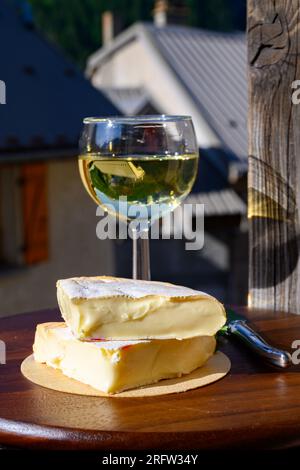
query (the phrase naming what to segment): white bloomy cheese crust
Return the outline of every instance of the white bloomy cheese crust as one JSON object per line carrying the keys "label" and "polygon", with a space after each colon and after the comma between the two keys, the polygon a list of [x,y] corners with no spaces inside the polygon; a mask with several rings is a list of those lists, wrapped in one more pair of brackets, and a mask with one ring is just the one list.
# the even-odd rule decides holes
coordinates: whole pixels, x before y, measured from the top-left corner
{"label": "white bloomy cheese crust", "polygon": [[216,342],[214,337],[199,337],[180,341],[176,340],[169,340],[159,341],[154,340],[134,341],[81,341],[75,338],[65,323],[45,323],[37,326],[33,348],[35,360],[57,369],[67,376],[91,386],[96,389],[106,393],[114,393],[156,382],[162,379],[175,377],[186,374],[203,365],[213,354],[215,350]]}
{"label": "white bloomy cheese crust", "polygon": [[64,319],[76,337],[82,339],[111,339],[115,340],[132,339],[182,339],[200,336],[213,336],[226,322],[224,306],[213,297],[205,293],[188,288],[167,283],[116,278],[103,276],[104,277],[82,277],[59,280],[57,284],[57,294],[59,306]]}

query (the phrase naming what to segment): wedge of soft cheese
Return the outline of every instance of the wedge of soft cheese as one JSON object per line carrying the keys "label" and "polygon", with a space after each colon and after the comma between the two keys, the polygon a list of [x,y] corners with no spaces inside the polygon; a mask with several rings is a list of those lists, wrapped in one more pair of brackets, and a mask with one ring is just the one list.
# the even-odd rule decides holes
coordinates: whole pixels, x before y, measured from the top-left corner
{"label": "wedge of soft cheese", "polygon": [[64,319],[76,337],[82,339],[115,339],[183,339],[198,336],[213,336],[225,323],[226,317],[223,305],[210,295],[188,288],[161,282],[141,281],[118,278],[102,277],[80,277],[57,281],[57,294],[59,306]]}
{"label": "wedge of soft cheese", "polygon": [[208,336],[193,338],[180,341],[176,340],[110,341],[81,341],[75,338],[65,323],[45,323],[37,326],[33,348],[35,360],[57,369],[67,376],[89,385],[98,390],[108,393],[114,393],[148,384],[154,383],[162,379],[175,377],[186,374],[203,365],[214,353],[216,344],[215,338]]}

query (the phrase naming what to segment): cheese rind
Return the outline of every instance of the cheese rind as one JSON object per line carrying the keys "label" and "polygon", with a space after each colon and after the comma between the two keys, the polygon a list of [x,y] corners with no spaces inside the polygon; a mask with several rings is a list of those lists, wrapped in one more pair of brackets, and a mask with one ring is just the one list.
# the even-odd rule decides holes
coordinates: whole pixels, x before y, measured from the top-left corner
{"label": "cheese rind", "polygon": [[214,337],[199,337],[180,341],[176,340],[112,341],[81,341],[75,338],[65,323],[45,323],[37,326],[33,348],[35,360],[59,370],[68,377],[75,379],[106,393],[115,393],[125,390],[157,382],[162,379],[176,377],[190,372],[203,365],[214,354],[216,342]]}
{"label": "cheese rind", "polygon": [[213,297],[205,293],[184,287],[160,282],[140,281],[117,278],[104,277],[74,278],[57,281],[57,297],[62,316],[76,337],[82,339],[104,338],[111,339],[183,339],[199,336],[213,336],[226,322],[224,306]]}

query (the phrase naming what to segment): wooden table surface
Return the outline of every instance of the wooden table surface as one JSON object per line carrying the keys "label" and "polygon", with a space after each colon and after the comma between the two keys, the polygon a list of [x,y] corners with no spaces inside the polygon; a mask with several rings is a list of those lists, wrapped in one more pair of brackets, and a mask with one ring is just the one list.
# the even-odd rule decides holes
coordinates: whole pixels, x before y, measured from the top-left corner
{"label": "wooden table surface", "polygon": [[[148,449],[209,449],[252,448],[267,449],[296,447],[300,445],[300,369],[297,365],[284,372],[268,368],[256,359],[234,340],[222,339],[220,347],[232,360],[232,369],[227,377],[209,386],[177,395],[139,399],[90,397],[65,394],[39,387],[26,380],[20,373],[20,363],[31,351],[36,323],[59,320],[58,311],[52,310],[0,319],[0,339],[5,341],[7,346],[7,365],[0,365],[0,444],[37,449],[94,449],[103,450],[126,449],[131,450]],[[259,331],[263,332],[275,344],[290,350],[291,343],[296,339],[300,339],[300,316],[261,311],[238,310],[251,318]]]}

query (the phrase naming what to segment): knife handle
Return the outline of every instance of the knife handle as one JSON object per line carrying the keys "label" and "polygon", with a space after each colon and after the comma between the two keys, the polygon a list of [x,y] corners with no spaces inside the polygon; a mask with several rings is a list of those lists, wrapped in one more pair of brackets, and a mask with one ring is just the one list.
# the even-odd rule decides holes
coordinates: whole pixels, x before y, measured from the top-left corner
{"label": "knife handle", "polygon": [[267,343],[263,338],[263,337],[253,330],[245,321],[241,320],[236,320],[230,323],[229,331],[245,343],[250,349],[256,353],[268,363],[281,368],[286,368],[292,365],[292,359],[290,353],[286,351],[276,348]]}

